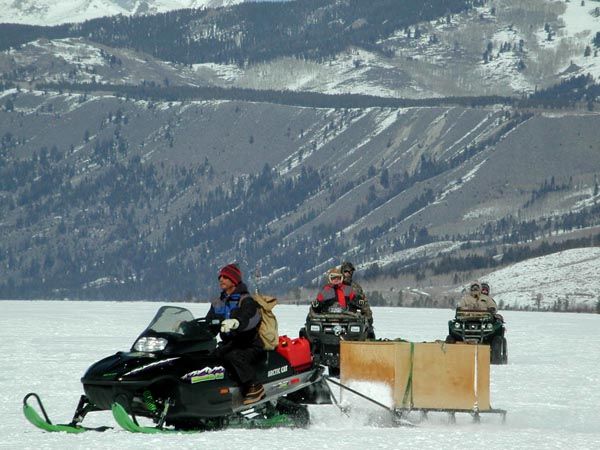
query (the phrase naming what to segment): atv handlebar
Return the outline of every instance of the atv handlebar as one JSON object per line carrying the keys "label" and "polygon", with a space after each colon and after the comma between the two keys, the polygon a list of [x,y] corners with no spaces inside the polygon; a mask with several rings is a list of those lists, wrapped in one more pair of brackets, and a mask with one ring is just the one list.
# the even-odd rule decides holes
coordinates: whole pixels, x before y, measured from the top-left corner
{"label": "atv handlebar", "polygon": [[490,309],[486,310],[457,308],[455,314],[455,319],[479,319],[483,320],[488,319],[494,319],[494,311]]}

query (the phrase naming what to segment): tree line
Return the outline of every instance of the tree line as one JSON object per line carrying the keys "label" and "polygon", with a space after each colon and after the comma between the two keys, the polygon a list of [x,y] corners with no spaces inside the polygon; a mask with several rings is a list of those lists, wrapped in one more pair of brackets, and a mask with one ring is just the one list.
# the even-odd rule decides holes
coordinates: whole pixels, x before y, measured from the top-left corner
{"label": "tree line", "polygon": [[0,26],[0,51],[41,38],[53,39],[71,37],[80,37],[112,47],[127,48],[145,52],[163,60],[189,64],[211,62],[215,63],[244,65],[263,62],[284,56],[321,61],[338,53],[349,46],[358,46],[377,51],[377,42],[388,37],[397,30],[413,24],[461,12],[474,6],[471,0],[374,0],[367,2],[360,0],[337,1],[333,0],[301,0],[290,2],[247,2],[227,8],[178,10],[154,15],[104,17],[80,23],[46,27],[8,24]]}

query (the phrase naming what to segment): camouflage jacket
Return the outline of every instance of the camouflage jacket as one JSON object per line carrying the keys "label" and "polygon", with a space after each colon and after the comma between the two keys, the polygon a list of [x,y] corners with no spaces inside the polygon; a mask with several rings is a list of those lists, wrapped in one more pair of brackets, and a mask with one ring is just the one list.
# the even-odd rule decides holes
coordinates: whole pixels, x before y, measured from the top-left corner
{"label": "camouflage jacket", "polygon": [[495,301],[490,297],[484,294],[481,294],[477,297],[467,294],[461,300],[458,306],[459,309],[465,309],[480,310],[484,311],[491,310],[491,312],[496,313],[497,309],[497,305]]}
{"label": "camouflage jacket", "polygon": [[367,318],[370,325],[374,324],[373,323],[373,314],[363,289],[359,283],[352,281],[351,286],[356,294],[356,299],[362,314]]}

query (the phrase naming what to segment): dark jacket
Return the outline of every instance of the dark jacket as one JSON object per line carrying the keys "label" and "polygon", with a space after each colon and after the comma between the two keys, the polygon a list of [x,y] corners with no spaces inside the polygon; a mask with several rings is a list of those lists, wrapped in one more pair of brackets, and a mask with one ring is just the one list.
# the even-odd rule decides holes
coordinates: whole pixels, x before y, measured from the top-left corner
{"label": "dark jacket", "polygon": [[211,301],[211,306],[206,316],[207,320],[217,319],[221,320],[230,319],[237,319],[239,322],[239,327],[231,332],[220,334],[223,345],[230,345],[237,348],[245,348],[257,346],[262,347],[262,342],[258,334],[258,328],[261,318],[259,306],[248,292],[246,285],[242,282],[237,285],[234,291],[231,295],[227,295],[225,291],[222,291],[219,297]]}

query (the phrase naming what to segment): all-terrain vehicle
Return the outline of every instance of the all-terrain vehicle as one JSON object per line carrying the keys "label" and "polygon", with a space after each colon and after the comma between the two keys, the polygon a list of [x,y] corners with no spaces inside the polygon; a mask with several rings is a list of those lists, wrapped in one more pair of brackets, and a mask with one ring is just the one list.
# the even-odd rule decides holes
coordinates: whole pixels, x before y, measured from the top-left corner
{"label": "all-terrain vehicle", "polygon": [[507,352],[507,342],[505,336],[505,323],[493,313],[489,311],[457,309],[455,319],[448,321],[449,333],[445,342],[452,343],[459,341],[467,343],[480,343],[490,345],[490,356],[492,364],[506,364],[508,359]]}
{"label": "all-terrain vehicle", "polygon": [[[148,326],[136,340],[130,351],[116,353],[93,364],[82,377],[84,392],[71,422],[64,425],[52,424],[37,394],[31,393],[24,398],[24,414],[31,423],[47,431],[81,432],[90,429],[82,426],[81,422],[90,411],[111,410],[117,423],[127,431],[151,433],[178,430],[207,430],[231,427],[308,426],[309,418],[308,408],[287,396],[322,381],[322,368],[313,362],[308,341],[280,337],[280,346],[274,351],[267,351],[265,359],[256,365],[258,380],[265,388],[266,396],[261,401],[244,406],[242,392],[226,365],[213,354],[220,321],[209,322],[205,319],[195,319],[188,309],[172,306],[162,306]],[[141,416],[152,420],[155,426],[141,426],[137,421]],[[34,398],[43,418],[30,403]],[[100,427],[99,432],[108,427]],[[301,395],[295,398],[307,398]]]}
{"label": "all-terrain vehicle", "polygon": [[359,312],[353,312],[336,305],[332,305],[325,312],[317,313],[311,308],[307,316],[305,327],[300,330],[300,336],[305,337],[310,341],[315,360],[320,364],[328,367],[329,375],[338,377],[340,372],[340,340],[359,341],[364,341],[371,337],[372,329],[369,325],[366,317]]}

